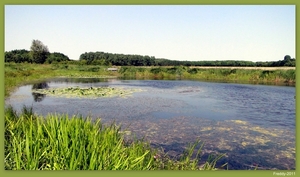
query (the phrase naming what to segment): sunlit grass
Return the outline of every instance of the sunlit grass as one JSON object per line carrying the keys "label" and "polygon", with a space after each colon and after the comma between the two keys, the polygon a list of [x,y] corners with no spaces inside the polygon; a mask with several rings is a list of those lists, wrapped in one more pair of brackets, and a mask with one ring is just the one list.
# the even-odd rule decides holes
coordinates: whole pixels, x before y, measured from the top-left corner
{"label": "sunlit grass", "polygon": [[179,159],[171,159],[168,155],[150,147],[149,143],[139,140],[133,139],[130,141],[125,141],[122,131],[120,131],[120,127],[113,124],[106,126],[102,124],[100,118],[94,121],[89,118],[83,118],[82,116],[54,115],[49,115],[44,117],[33,114],[32,108],[24,107],[19,115],[10,105],[5,110],[5,169],[8,170],[215,170],[217,161],[222,157],[221,155],[207,161],[203,166],[199,165],[200,154],[202,146],[197,150],[196,157],[195,154],[196,148],[200,143],[199,141],[189,146]]}

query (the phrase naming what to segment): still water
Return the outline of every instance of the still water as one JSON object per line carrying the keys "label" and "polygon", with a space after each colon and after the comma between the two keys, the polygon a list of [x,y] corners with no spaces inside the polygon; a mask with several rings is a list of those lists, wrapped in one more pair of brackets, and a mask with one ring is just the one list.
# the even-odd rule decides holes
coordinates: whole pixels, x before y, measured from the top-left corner
{"label": "still water", "polygon": [[38,114],[46,115],[50,113],[66,113],[70,115],[79,114],[85,116],[100,117],[104,123],[116,122],[133,135],[148,140],[152,146],[160,148],[174,157],[178,156],[189,143],[193,143],[198,139],[205,143],[202,152],[202,160],[206,160],[209,154],[226,153],[218,164],[228,163],[228,169],[250,169],[258,165],[259,169],[295,169],[295,87],[223,83],[219,83],[183,80],[130,80],[108,79],[81,79],[59,78],[46,81],[41,85],[51,88],[78,86],[83,87],[120,87],[126,89],[137,88],[143,91],[134,93],[129,97],[124,98],[120,97],[90,99],[80,98],[67,98],[33,94],[32,91],[33,85],[20,86],[6,101],[6,105],[11,105],[19,111],[24,105],[33,107],[34,111]]}

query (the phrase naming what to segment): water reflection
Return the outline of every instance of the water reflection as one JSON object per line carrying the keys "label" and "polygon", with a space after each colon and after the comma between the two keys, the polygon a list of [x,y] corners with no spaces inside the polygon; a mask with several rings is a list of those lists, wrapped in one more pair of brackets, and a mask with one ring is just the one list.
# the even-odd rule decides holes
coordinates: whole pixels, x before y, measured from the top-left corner
{"label": "water reflection", "polygon": [[33,84],[32,89],[42,89],[49,88],[49,84],[48,86],[47,82],[39,82],[41,83],[37,83]]}
{"label": "water reflection", "polygon": [[60,83],[58,82],[65,83],[93,83],[106,82],[110,80],[111,79],[105,78],[54,78],[56,79],[51,79],[51,82],[56,82]]}
{"label": "water reflection", "polygon": [[45,94],[36,93],[32,92],[32,95],[35,102],[39,102],[43,101],[46,96]]}
{"label": "water reflection", "polygon": [[[48,86],[47,82],[43,82],[39,83],[36,83],[32,85],[32,90],[39,89],[44,89],[49,88],[49,84]],[[47,95],[43,94],[32,92],[32,95],[35,102],[39,102],[43,101],[46,96]]]}

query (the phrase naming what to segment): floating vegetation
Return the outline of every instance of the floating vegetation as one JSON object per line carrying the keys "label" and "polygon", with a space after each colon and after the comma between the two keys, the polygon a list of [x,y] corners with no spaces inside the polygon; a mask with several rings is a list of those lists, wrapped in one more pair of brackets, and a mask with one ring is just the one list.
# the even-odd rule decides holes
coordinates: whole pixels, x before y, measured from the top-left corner
{"label": "floating vegetation", "polygon": [[66,76],[60,76],[56,78],[117,78],[117,76],[105,75],[85,75],[74,73]]}
{"label": "floating vegetation", "polygon": [[208,131],[212,130],[212,127],[204,127],[199,131]]}
{"label": "floating vegetation", "polygon": [[248,123],[246,121],[238,120],[230,120],[235,123],[240,124],[246,125]]}
{"label": "floating vegetation", "polygon": [[124,98],[130,96],[131,96],[132,93],[142,91],[141,89],[128,89],[109,87],[90,87],[86,88],[74,87],[69,87],[65,88],[60,88],[40,89],[33,89],[32,92],[35,93],[43,94],[61,97],[81,97],[90,98],[109,97],[114,97],[119,96]]}
{"label": "floating vegetation", "polygon": [[[122,121],[122,125],[126,127],[129,126],[132,134],[140,135],[140,137],[149,140],[154,147],[163,147],[164,151],[173,156],[173,157],[177,157],[188,142],[191,142],[195,139],[200,139],[205,143],[202,150],[202,155],[203,159],[207,158],[209,154],[213,154],[226,153],[226,155],[219,165],[223,164],[228,162],[228,169],[235,169],[265,169],[295,169],[295,140],[290,131],[273,128],[258,126],[247,121],[237,120],[214,121],[197,118],[189,117],[174,116],[172,119],[160,119],[156,121],[152,121],[151,118],[130,122]],[[197,124],[192,120],[202,123]]]}

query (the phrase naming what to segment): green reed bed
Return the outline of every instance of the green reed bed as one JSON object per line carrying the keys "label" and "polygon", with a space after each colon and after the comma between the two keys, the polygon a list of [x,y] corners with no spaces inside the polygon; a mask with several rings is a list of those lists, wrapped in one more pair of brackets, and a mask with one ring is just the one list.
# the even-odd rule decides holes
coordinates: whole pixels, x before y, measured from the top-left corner
{"label": "green reed bed", "polygon": [[106,126],[102,124],[100,119],[93,121],[89,118],[84,118],[80,116],[56,115],[49,115],[44,117],[33,114],[32,108],[24,107],[21,113],[18,114],[10,105],[5,110],[5,169],[8,170],[160,170],[164,169],[169,170],[214,170],[217,161],[222,155],[207,162],[203,165],[199,167],[199,158],[201,147],[197,152],[197,156],[193,156],[195,150],[199,142],[189,146],[179,160],[169,158],[166,154],[151,148],[148,142],[133,139],[132,141],[125,140],[124,135],[119,126],[113,124]]}
{"label": "green reed bed", "polygon": [[272,70],[272,68],[263,70],[257,69],[239,69],[209,68],[194,68],[182,66],[168,67],[151,67],[147,68],[131,67],[125,66],[127,67],[121,67],[119,71],[120,74],[125,77],[130,77],[140,79],[148,78],[165,79],[194,79],[216,81],[222,81],[245,82],[259,82],[273,84],[280,83],[284,83],[295,84],[295,69],[290,69],[286,70],[282,69]]}

